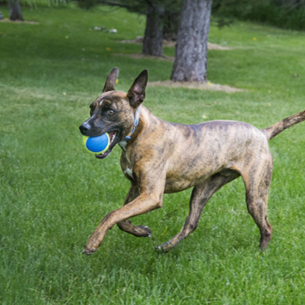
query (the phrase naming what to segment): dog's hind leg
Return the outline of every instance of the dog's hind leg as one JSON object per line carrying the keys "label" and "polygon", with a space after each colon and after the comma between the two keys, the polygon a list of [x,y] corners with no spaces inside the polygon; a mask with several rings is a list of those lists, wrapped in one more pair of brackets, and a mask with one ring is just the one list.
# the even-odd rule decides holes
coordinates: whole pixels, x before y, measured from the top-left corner
{"label": "dog's hind leg", "polygon": [[267,214],[267,204],[271,180],[273,166],[271,153],[268,157],[265,156],[264,161],[260,161],[259,164],[254,164],[248,169],[241,172],[245,184],[246,192],[246,199],[248,211],[259,228],[261,237],[260,242],[260,248],[262,249],[267,247],[271,239],[272,231],[272,227],[268,221]]}
{"label": "dog's hind leg", "polygon": [[237,172],[230,170],[225,170],[210,177],[201,184],[194,187],[190,201],[189,208],[190,206],[189,214],[183,227],[181,231],[169,241],[161,245],[156,247],[156,250],[159,250],[167,252],[173,248],[178,244],[197,228],[198,222],[203,209],[208,201],[216,191],[218,191],[221,187],[240,176]]}
{"label": "dog's hind leg", "polygon": [[[144,226],[140,225],[137,226],[133,225],[129,219],[127,219],[117,223],[118,226],[121,230],[133,235],[137,237],[150,237],[152,232],[148,226]],[[132,185],[126,197],[124,204],[125,205],[132,201],[139,196],[138,188],[134,185]]]}

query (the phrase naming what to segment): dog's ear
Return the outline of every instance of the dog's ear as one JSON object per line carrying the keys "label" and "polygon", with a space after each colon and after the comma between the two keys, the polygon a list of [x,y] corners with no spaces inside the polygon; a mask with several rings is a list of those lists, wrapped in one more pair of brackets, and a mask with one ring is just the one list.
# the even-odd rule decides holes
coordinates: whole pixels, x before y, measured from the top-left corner
{"label": "dog's ear", "polygon": [[148,76],[148,72],[145,68],[136,79],[131,87],[128,92],[127,96],[129,99],[130,103],[132,107],[137,108],[143,101],[145,97],[145,89],[147,84]]}
{"label": "dog's ear", "polygon": [[103,89],[103,93],[106,92],[115,90],[114,86],[115,86],[117,78],[119,74],[119,70],[116,66],[115,68],[113,68],[107,78]]}

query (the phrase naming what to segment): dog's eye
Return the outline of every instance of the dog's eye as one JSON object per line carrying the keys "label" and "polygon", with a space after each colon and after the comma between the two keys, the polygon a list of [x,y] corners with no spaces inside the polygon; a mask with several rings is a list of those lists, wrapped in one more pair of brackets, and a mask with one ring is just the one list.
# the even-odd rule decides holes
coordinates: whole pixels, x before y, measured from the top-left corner
{"label": "dog's eye", "polygon": [[90,110],[90,115],[92,115],[94,111],[95,107],[92,105],[89,106]]}
{"label": "dog's eye", "polygon": [[110,109],[111,110],[109,110],[106,112],[110,115],[112,115],[116,112],[115,111]]}

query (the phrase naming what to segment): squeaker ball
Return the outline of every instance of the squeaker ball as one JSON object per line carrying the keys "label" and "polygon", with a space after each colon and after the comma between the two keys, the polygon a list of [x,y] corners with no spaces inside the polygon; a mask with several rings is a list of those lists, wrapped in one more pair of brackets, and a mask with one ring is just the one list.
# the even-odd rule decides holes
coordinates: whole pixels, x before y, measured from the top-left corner
{"label": "squeaker ball", "polygon": [[91,137],[83,136],[83,142],[87,150],[92,153],[97,154],[102,154],[107,151],[110,145],[110,138],[108,133],[106,133],[96,137]]}

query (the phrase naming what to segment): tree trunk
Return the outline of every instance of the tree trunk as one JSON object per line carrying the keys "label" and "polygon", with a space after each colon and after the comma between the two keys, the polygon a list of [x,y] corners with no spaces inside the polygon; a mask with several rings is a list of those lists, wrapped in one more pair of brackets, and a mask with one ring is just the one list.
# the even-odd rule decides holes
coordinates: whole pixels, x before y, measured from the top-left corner
{"label": "tree trunk", "polygon": [[210,21],[212,2],[212,0],[184,0],[183,3],[179,29],[178,32],[175,59],[171,79],[173,81],[186,81],[207,82],[207,49]]}
{"label": "tree trunk", "polygon": [[8,0],[9,10],[10,8],[10,14],[9,19],[13,21],[19,20],[20,21],[24,21],[20,6],[19,2],[16,0]]}
{"label": "tree trunk", "polygon": [[146,55],[159,56],[163,56],[163,50],[162,46],[163,42],[163,23],[162,19],[164,11],[164,8],[160,5],[153,6],[149,6],[148,9],[146,23],[145,34],[143,42],[142,53]]}

